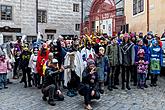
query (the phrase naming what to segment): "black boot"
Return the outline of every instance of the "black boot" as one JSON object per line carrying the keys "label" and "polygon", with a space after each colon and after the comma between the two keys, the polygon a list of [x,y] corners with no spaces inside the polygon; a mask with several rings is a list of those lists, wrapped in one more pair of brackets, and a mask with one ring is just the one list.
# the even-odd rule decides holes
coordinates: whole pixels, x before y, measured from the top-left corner
{"label": "black boot", "polygon": [[114,91],[113,90],[111,86],[108,86],[108,90],[110,91]]}
{"label": "black boot", "polygon": [[29,81],[28,86],[28,87],[32,87],[31,83]]}
{"label": "black boot", "polygon": [[128,85],[125,87],[129,90],[131,90],[130,86]]}
{"label": "black boot", "polygon": [[54,106],[56,105],[55,101],[53,99],[49,99],[48,102],[49,105]]}
{"label": "black boot", "polygon": [[27,88],[27,83],[25,82],[24,88]]}

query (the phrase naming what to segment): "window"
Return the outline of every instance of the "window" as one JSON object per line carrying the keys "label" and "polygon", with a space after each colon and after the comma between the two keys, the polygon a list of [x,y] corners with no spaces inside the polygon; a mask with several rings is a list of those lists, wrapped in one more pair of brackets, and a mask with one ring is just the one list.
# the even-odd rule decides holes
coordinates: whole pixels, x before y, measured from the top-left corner
{"label": "window", "polygon": [[103,25],[103,29],[105,29],[105,25]]}
{"label": "window", "polygon": [[79,4],[73,4],[73,12],[79,12]]}
{"label": "window", "polygon": [[5,43],[13,40],[12,36],[5,36],[4,34],[3,39],[4,44]]}
{"label": "window", "polygon": [[1,20],[12,20],[12,6],[1,5]]}
{"label": "window", "polygon": [[48,34],[47,37],[48,40],[50,40],[54,39],[54,35],[52,34]]}
{"label": "window", "polygon": [[135,15],[144,11],[144,0],[133,0],[133,15]]}
{"label": "window", "polygon": [[47,21],[47,14],[46,10],[38,10],[38,22],[41,23],[46,23]]}
{"label": "window", "polygon": [[78,31],[80,31],[80,24],[76,24],[75,26],[75,30]]}

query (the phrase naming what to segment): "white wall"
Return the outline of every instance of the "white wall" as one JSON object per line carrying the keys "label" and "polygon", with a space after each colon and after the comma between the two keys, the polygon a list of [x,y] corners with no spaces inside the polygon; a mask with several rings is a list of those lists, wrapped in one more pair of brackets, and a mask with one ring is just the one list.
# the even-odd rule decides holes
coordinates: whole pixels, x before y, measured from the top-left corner
{"label": "white wall", "polygon": [[[99,28],[99,21],[100,23],[100,28],[103,33],[107,33],[108,36],[112,36],[112,19],[104,19],[106,20],[95,21],[95,30],[97,30],[97,25]],[[105,27],[104,29],[102,28]]]}

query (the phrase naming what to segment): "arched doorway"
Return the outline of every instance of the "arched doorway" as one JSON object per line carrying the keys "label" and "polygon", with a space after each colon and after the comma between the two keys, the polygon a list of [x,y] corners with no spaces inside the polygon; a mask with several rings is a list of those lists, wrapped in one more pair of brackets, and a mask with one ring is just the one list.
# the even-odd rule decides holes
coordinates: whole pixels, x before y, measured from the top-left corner
{"label": "arched doorway", "polygon": [[103,34],[106,33],[111,36],[112,35],[117,32],[121,30],[120,25],[122,26],[125,22],[125,17],[123,16],[116,16],[116,10],[117,12],[116,4],[114,0],[93,0],[89,15],[88,28],[89,33],[91,34],[93,32],[98,32]]}

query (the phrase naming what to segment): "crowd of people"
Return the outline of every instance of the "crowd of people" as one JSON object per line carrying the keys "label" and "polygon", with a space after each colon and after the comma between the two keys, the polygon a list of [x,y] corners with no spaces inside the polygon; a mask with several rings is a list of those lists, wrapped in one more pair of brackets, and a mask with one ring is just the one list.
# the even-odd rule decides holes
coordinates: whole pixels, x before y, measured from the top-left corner
{"label": "crowd of people", "polygon": [[[53,40],[42,41],[40,38],[35,41],[30,45],[27,41],[22,41],[20,37],[16,42],[12,43],[6,43],[1,45],[0,54],[0,89],[7,89],[7,83],[11,83],[8,78],[9,74],[13,73],[13,79],[19,79],[20,75],[19,70],[23,71],[20,83],[24,83],[25,88],[34,86],[41,90],[43,94],[42,99],[46,102],[48,96],[48,104],[55,106],[55,100],[62,101],[64,100],[64,95],[62,91],[64,89],[68,90],[66,96],[73,97],[79,94],[84,97],[85,109],[92,110],[90,103],[92,99],[100,99],[100,94],[104,94],[105,86],[110,92],[114,89],[118,89],[121,80],[121,90],[131,90],[130,82],[139,89],[143,89],[148,87],[146,80],[151,79],[150,87],[157,86],[158,75],[160,74],[160,70],[163,62],[163,53],[161,39],[157,34],[153,36],[152,32],[148,32],[144,37],[142,32],[138,34],[132,33],[124,33],[126,34],[119,33],[118,35],[111,37],[100,35],[99,36],[95,35],[87,36],[89,35],[84,35],[80,37],[76,36],[70,39],[64,39],[63,37]],[[119,77],[121,73],[121,79]]]}

